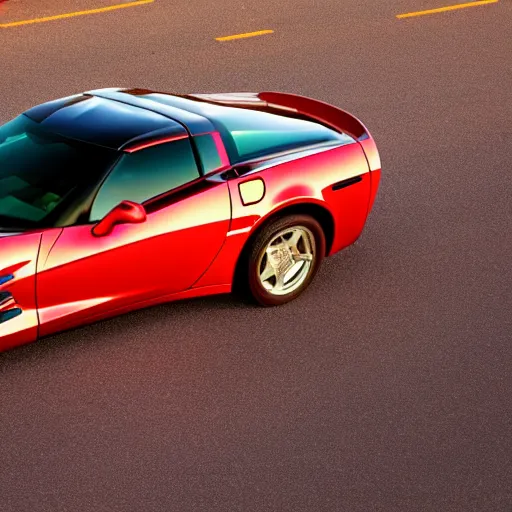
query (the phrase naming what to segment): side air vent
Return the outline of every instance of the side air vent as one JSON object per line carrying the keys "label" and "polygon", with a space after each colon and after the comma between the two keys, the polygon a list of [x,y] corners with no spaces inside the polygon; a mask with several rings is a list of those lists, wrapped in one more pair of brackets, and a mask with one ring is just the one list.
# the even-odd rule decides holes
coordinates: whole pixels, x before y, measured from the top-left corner
{"label": "side air vent", "polygon": [[0,312],[0,324],[5,322],[20,315],[21,315],[22,311],[20,308],[15,308],[7,310],[1,311]]}
{"label": "side air vent", "polygon": [[7,305],[10,301],[14,302],[14,300],[11,293],[6,291],[2,291],[1,293],[0,291],[0,308],[2,308]]}
{"label": "side air vent", "polygon": [[14,275],[12,274],[8,274],[6,275],[0,275],[0,286],[7,282],[8,282],[13,279],[14,279]]}
{"label": "side air vent", "polygon": [[11,293],[7,291],[0,291],[0,324],[18,316],[22,313],[22,309],[19,307]]}

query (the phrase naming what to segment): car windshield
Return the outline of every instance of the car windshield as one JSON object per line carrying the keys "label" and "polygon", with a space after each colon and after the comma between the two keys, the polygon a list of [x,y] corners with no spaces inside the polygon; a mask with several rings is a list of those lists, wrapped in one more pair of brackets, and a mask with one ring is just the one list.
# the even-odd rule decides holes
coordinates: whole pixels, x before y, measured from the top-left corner
{"label": "car windshield", "polygon": [[24,229],[45,226],[45,220],[78,188],[92,182],[112,165],[118,157],[118,152],[90,144],[65,138],[59,135],[49,133],[38,124],[24,115],[21,115],[0,127],[0,227],[8,229]]}

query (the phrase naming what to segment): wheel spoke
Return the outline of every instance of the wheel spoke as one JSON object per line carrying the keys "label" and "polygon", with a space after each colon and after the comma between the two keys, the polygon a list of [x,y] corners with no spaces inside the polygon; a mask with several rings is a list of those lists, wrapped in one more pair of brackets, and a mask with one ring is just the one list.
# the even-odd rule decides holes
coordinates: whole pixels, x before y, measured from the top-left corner
{"label": "wheel spoke", "polygon": [[300,230],[296,230],[292,235],[292,236],[287,242],[287,244],[290,249],[292,253],[293,260],[296,262],[301,261],[312,261],[313,257],[309,250],[309,245],[305,239],[305,243],[306,249],[302,254],[298,247],[299,242],[303,236],[303,232]]}
{"label": "wheel spoke", "polygon": [[290,239],[286,242],[288,246],[291,250],[295,252],[295,251],[299,252],[297,246],[299,242],[303,235],[302,231],[300,230],[295,230],[292,235]]}
{"label": "wheel spoke", "polygon": [[267,257],[266,264],[264,269],[263,270],[260,275],[260,278],[262,282],[266,281],[272,277],[275,276],[275,271],[271,264],[270,263],[268,255]]}
{"label": "wheel spoke", "polygon": [[285,283],[285,281],[284,281],[286,273],[282,272],[283,273],[276,274],[276,283],[273,289],[280,290],[284,287]]}
{"label": "wheel spoke", "polygon": [[308,252],[309,253],[298,253],[293,255],[293,257],[296,262],[301,261],[311,261],[313,260],[313,256],[312,254]]}

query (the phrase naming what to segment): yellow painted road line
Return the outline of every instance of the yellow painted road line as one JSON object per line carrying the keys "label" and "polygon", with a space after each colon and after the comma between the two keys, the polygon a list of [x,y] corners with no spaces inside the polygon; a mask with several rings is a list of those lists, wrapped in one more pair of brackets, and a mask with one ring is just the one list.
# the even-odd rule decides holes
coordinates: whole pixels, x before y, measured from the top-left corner
{"label": "yellow painted road line", "polygon": [[402,14],[395,16],[400,19],[403,18],[413,17],[431,14],[443,12],[460,9],[479,6],[496,3],[500,0],[480,0],[476,1],[438,8],[427,10],[408,13]]}
{"label": "yellow painted road line", "polygon": [[75,12],[40,18],[19,21],[2,24],[0,24],[0,28],[7,28],[36,23],[39,23],[68,18],[85,15],[101,13],[114,10],[125,8],[138,6],[146,4],[152,3],[156,0],[139,0],[130,2],[94,9]]}
{"label": "yellow painted road line", "polygon": [[221,37],[216,38],[217,41],[226,41],[244,38],[246,38],[263,35],[268,34],[270,34],[274,32],[273,30],[262,30],[260,31],[240,34]]}

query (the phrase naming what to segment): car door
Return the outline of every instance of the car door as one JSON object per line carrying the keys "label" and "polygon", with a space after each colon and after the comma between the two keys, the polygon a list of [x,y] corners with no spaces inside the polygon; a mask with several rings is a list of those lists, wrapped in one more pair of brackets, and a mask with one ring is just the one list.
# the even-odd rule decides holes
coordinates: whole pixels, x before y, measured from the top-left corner
{"label": "car door", "polygon": [[[102,185],[91,206],[88,224],[65,227],[37,274],[37,293],[41,335],[75,326],[85,322],[109,316],[116,312],[140,306],[157,297],[170,295],[190,288],[208,268],[221,248],[229,228],[231,213],[229,191],[226,183],[201,181],[189,139],[181,139],[124,155]],[[91,228],[122,200],[144,203],[147,213],[146,221],[139,223],[118,224],[106,236],[95,236]],[[174,189],[179,189],[162,199],[161,194]],[[195,181],[189,188],[183,185]]]}

